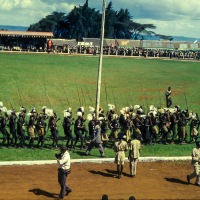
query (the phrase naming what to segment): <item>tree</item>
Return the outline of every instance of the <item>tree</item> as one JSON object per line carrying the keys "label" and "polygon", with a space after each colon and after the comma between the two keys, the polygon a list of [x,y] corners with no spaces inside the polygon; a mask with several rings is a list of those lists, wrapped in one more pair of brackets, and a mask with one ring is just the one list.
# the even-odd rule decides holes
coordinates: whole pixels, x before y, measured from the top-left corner
{"label": "tree", "polygon": [[155,35],[155,32],[146,30],[149,29],[156,29],[156,26],[152,24],[142,24],[134,22],[133,21],[130,25],[130,30],[132,33],[132,38],[136,40],[141,39],[143,39],[144,35]]}
{"label": "tree", "polygon": [[99,13],[99,11],[95,11],[95,9],[89,8],[88,5],[88,0],[86,0],[85,4],[83,6],[75,7],[74,8],[68,15],[66,18],[66,21],[68,25],[69,33],[68,37],[72,38],[76,38],[77,41],[79,41],[84,37],[99,37],[100,35],[100,29],[101,25],[100,20],[101,22],[101,16]]}
{"label": "tree", "polygon": [[34,24],[30,25],[30,28],[29,26],[28,31],[34,31],[43,32],[41,31],[49,32],[53,32],[55,36],[56,35],[60,35],[59,34],[58,26],[60,22],[64,19],[65,15],[65,13],[55,12],[53,12],[53,13],[40,20],[40,21]]}
{"label": "tree", "polygon": [[[50,31],[54,33],[54,37],[75,39],[78,41],[82,40],[83,37],[90,38],[99,38],[101,34],[101,14],[93,8],[90,8],[88,4],[88,0],[86,0],[82,6],[74,7],[71,12],[67,15],[64,13],[54,12],[50,15],[47,16],[36,23],[31,25],[28,29],[28,31]],[[112,1],[110,1],[106,9],[105,30],[105,35],[104,33],[105,38],[131,39],[142,39],[146,35],[155,35],[155,32],[148,30],[151,29],[157,28],[152,24],[142,24],[134,22],[128,10],[129,9],[121,9],[118,11],[114,11]]]}
{"label": "tree", "polygon": [[127,9],[123,10],[125,9],[120,9],[120,11],[116,13],[115,31],[115,37],[118,38],[126,39],[130,39],[131,37],[130,25],[132,21],[131,18],[131,16],[128,10]]}
{"label": "tree", "polygon": [[106,9],[105,22],[105,30],[104,37],[107,38],[114,38],[115,34],[115,30],[114,27],[116,23],[116,13],[113,9],[112,4],[112,0],[108,5]]}

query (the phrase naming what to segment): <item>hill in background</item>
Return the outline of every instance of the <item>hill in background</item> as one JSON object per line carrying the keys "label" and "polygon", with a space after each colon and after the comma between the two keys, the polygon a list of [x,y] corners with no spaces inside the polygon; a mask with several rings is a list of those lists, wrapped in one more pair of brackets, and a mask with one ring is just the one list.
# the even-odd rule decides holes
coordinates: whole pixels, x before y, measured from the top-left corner
{"label": "hill in background", "polygon": [[[0,25],[0,30],[4,30],[17,31],[27,31],[28,27],[20,26],[12,26],[4,25]],[[173,41],[180,41],[193,42],[197,40],[198,39],[200,40],[200,38],[192,38],[188,37],[180,36],[171,36],[173,37]],[[159,37],[153,36],[151,37],[146,37],[145,40],[159,40]]]}
{"label": "hill in background", "polygon": [[28,27],[20,26],[12,26],[4,25],[0,25],[0,30],[4,30],[17,31],[27,31]]}

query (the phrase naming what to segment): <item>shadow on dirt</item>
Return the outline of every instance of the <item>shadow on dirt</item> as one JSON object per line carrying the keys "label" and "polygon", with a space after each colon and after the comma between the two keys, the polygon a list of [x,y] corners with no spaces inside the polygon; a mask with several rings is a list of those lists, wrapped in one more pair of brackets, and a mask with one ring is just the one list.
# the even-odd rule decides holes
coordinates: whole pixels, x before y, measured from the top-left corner
{"label": "shadow on dirt", "polygon": [[173,178],[165,178],[165,180],[170,182],[177,183],[185,185],[189,184],[187,182],[179,179]]}
{"label": "shadow on dirt", "polygon": [[93,174],[97,174],[105,177],[114,177],[117,175],[113,174],[112,174],[100,171],[90,170],[89,172]]}
{"label": "shadow on dirt", "polygon": [[38,195],[45,196],[51,198],[55,198],[59,195],[57,194],[51,193],[38,188],[34,189],[29,190],[29,192],[35,193],[33,194],[40,196]]}
{"label": "shadow on dirt", "polygon": [[[108,169],[105,169],[106,172],[92,170],[88,171],[93,174],[98,174],[102,176],[107,177],[117,178],[117,171]],[[122,175],[127,177],[131,176],[130,175],[123,172]]]}

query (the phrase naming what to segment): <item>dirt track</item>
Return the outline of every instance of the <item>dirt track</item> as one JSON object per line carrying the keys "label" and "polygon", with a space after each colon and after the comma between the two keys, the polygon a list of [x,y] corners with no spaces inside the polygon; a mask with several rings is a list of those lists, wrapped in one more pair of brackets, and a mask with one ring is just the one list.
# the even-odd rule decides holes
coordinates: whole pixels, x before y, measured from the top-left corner
{"label": "dirt track", "polygon": [[[138,199],[200,199],[200,188],[194,185],[195,180],[191,180],[192,184],[188,185],[186,181],[186,175],[192,172],[193,169],[189,162],[160,162],[148,163],[143,162],[138,163],[137,176],[134,178],[129,177],[129,172],[128,163],[125,163],[124,173],[122,179],[116,179],[116,165],[113,163],[106,163],[96,164],[92,163],[84,164],[77,163],[72,164],[72,172],[68,178],[68,183],[73,191],[65,199],[73,200],[90,199],[96,199],[100,200],[103,194],[107,194],[110,199],[129,199],[129,197],[133,195]],[[0,199],[10,200],[22,200],[55,199],[59,193],[59,186],[57,182],[57,165],[44,165],[22,166],[14,165],[16,166],[0,166]]]}

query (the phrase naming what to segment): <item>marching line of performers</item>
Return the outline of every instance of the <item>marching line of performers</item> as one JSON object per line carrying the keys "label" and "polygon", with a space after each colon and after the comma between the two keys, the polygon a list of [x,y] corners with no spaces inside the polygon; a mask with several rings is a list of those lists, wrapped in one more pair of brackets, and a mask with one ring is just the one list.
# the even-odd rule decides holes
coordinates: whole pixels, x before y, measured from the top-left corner
{"label": "marching line of performers", "polygon": [[[96,136],[97,132],[95,128],[97,121],[100,128],[101,140],[103,147],[111,148],[118,137],[119,132],[123,134],[127,142],[132,139],[133,135],[137,135],[137,136],[143,145],[162,143],[165,144],[171,143],[172,144],[176,143],[183,144],[189,142],[196,142],[199,135],[198,131],[200,122],[198,114],[192,111],[182,109],[178,106],[171,108],[156,108],[152,104],[146,114],[141,106],[139,105],[121,108],[120,113],[117,113],[113,104],[108,104],[108,108],[106,112],[101,108],[99,110],[99,116],[95,117],[95,109],[90,106],[86,116],[84,112],[84,107],[79,107],[76,111],[76,119],[73,118],[72,109],[70,108],[64,111],[62,126],[64,134],[64,139],[66,142],[66,146],[69,150],[79,148],[84,149],[93,141]],[[60,138],[59,136],[63,135],[59,133],[58,122],[60,120],[54,110],[47,107],[43,106],[40,113],[37,112],[36,108],[32,108],[28,113],[24,107],[20,107],[20,112],[17,112],[13,109],[8,111],[1,101],[0,104],[0,130],[2,134],[2,139],[1,146],[24,148],[24,147],[35,148],[44,148],[45,140],[52,140],[52,143],[48,142],[51,148],[57,148]],[[189,134],[189,141],[186,140]],[[25,143],[28,139],[28,144]],[[189,126],[189,132],[187,127],[187,126]],[[49,130],[51,134],[48,134]]]}

